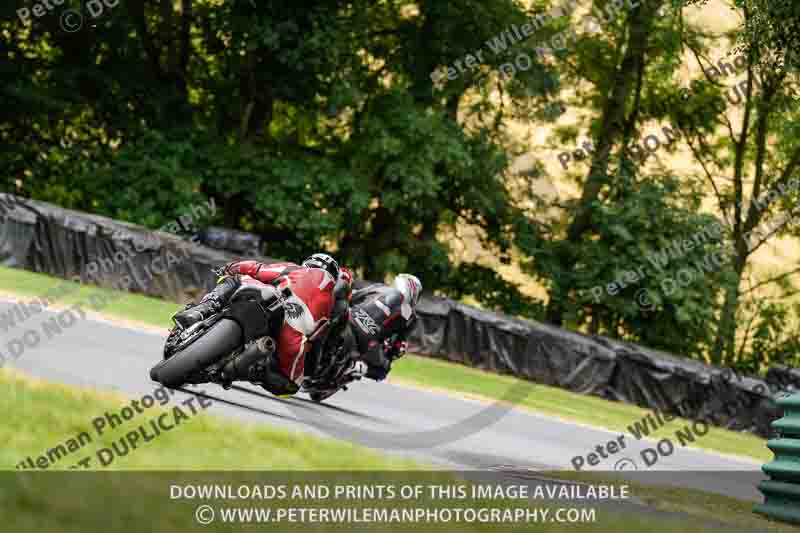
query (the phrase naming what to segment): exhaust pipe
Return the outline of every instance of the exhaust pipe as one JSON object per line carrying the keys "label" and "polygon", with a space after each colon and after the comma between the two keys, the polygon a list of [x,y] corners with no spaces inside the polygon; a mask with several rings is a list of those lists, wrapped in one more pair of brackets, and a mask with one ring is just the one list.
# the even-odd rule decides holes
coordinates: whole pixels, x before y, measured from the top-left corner
{"label": "exhaust pipe", "polygon": [[273,355],[277,347],[275,341],[272,337],[266,336],[260,338],[248,346],[243,352],[227,363],[222,370],[222,376],[225,381],[244,380],[248,379],[251,366],[259,361],[262,361]]}

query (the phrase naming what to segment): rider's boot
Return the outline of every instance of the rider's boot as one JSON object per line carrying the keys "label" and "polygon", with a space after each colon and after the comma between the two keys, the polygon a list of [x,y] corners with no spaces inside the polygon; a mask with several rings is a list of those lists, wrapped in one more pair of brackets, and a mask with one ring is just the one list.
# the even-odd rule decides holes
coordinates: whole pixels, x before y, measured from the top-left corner
{"label": "rider's boot", "polygon": [[342,375],[346,378],[347,381],[358,380],[367,375],[368,371],[368,366],[365,362],[357,360],[353,360],[348,368],[344,371]]}
{"label": "rider's boot", "polygon": [[249,381],[256,383],[272,394],[282,397],[291,396],[298,392],[300,387],[294,382],[288,379],[280,370],[274,357],[270,357],[266,361],[252,366],[250,369]]}
{"label": "rider's boot", "polygon": [[226,277],[196,305],[187,305],[185,309],[175,314],[172,318],[176,325],[185,330],[198,322],[206,319],[211,316],[222,308],[233,293],[239,287],[240,281],[236,278],[230,277]]}

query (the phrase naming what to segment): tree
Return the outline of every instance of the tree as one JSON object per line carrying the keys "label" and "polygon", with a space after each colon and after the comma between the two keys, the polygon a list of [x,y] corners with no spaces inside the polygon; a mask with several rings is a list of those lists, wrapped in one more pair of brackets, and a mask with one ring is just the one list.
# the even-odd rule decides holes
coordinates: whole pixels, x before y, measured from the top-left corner
{"label": "tree", "polygon": [[[217,223],[263,235],[270,255],[297,260],[311,249],[328,248],[363,274],[376,279],[409,268],[420,274],[429,289],[474,296],[513,306],[522,302],[515,286],[488,278],[472,265],[454,265],[443,231],[457,223],[478,225],[487,247],[507,257],[513,220],[518,214],[505,180],[508,150],[497,118],[507,111],[492,98],[494,88],[508,86],[525,92],[511,111],[521,113],[553,91],[543,68],[514,80],[500,79],[494,72],[500,58],[491,56],[474,71],[445,86],[434,86],[431,71],[483,46],[486,40],[526,16],[516,1],[452,3],[440,0],[416,3],[354,2],[211,2],[204,0],[133,0],[92,19],[83,3],[66,1],[42,17],[21,23],[8,7],[0,20],[0,47],[7,70],[0,88],[13,105],[0,115],[0,139],[14,147],[0,159],[5,190],[156,227],[182,203],[210,195],[222,209]],[[58,26],[65,9],[84,9],[84,26],[69,34]],[[460,279],[466,273],[491,285],[486,292]]]}
{"label": "tree", "polygon": [[[573,285],[566,320],[571,327],[583,329],[592,334],[609,336],[667,351],[698,357],[709,350],[711,342],[708,329],[718,309],[719,285],[727,274],[726,252],[721,223],[711,215],[697,213],[704,194],[700,187],[687,188],[684,179],[668,174],[637,176],[623,168],[604,189],[593,208],[591,238],[581,240],[576,246],[577,261],[572,267]],[[559,235],[561,222],[557,221],[520,243],[530,259],[526,267],[549,278],[561,272],[560,259],[552,246],[553,236]]]}
{"label": "tree", "polygon": [[757,55],[763,54],[763,66],[767,68],[782,68],[788,72],[797,73],[800,66],[800,4],[791,0],[735,0],[736,5],[747,12],[747,17],[737,41],[743,50],[750,50]]}
{"label": "tree", "polygon": [[[785,70],[755,76],[757,53],[737,57],[736,64],[748,74],[725,94],[718,61],[733,62],[733,58],[708,59],[709,37],[701,30],[676,23],[678,11],[653,23],[637,57],[638,71],[627,70],[627,78],[620,68],[638,47],[626,44],[633,35],[634,13],[618,25],[608,41],[602,36],[588,37],[564,63],[564,70],[575,79],[589,82],[594,91],[573,100],[597,111],[590,127],[594,146],[588,174],[580,179],[580,198],[561,204],[561,216],[549,227],[539,228],[521,246],[530,258],[528,269],[550,285],[548,319],[623,338],[635,339],[720,363],[733,364],[750,352],[735,349],[749,342],[736,325],[747,319],[740,314],[741,284],[751,276],[751,254],[772,237],[792,234],[795,193],[788,185],[796,171],[796,109],[791,108]],[[590,301],[585,291],[600,282],[608,283],[644,249],[652,251],[662,242],[689,230],[693,223],[690,213],[699,209],[699,202],[687,202],[698,190],[717,199],[716,215],[728,225],[723,246],[725,263],[702,276],[704,286],[692,284],[665,300],[662,294],[655,303],[655,312],[616,298]],[[672,172],[658,165],[657,155],[648,153],[643,123],[659,121],[668,140],[666,152],[682,144],[689,148],[701,174],[680,176],[682,195],[689,195],[672,217],[664,217],[666,209],[675,209],[675,198],[669,194]],[[684,49],[697,59],[705,73],[691,84],[692,91],[680,90],[674,72]],[[634,213],[644,204],[653,217],[663,221],[664,227],[649,225]],[[703,334],[690,317],[701,317],[718,326],[716,331]],[[632,163],[638,195],[620,190],[631,185],[624,172]],[[632,255],[620,249],[621,235],[635,235]],[[688,333],[684,339],[653,326],[655,322]],[[562,130],[561,141],[576,139],[576,128]],[[626,103],[610,114],[614,95]],[[733,126],[738,109],[742,111],[742,128]],[[689,263],[675,263],[679,269],[696,263],[688,257]],[[636,297],[633,289],[620,296]],[[652,161],[655,166],[643,166],[643,161]],[[615,73],[608,79],[602,71]],[[756,237],[758,228],[768,228]]]}
{"label": "tree", "polygon": [[[673,115],[683,127],[689,145],[716,199],[718,208],[730,225],[730,236],[735,253],[731,257],[732,277],[725,286],[725,293],[714,344],[710,354],[711,360],[717,363],[733,363],[736,357],[736,337],[742,285],[749,269],[749,261],[753,254],[769,240],[791,231],[797,211],[794,207],[800,191],[794,186],[800,163],[800,143],[795,142],[797,110],[791,103],[791,91],[785,69],[767,70],[757,68],[759,59],[766,56],[763,46],[756,42],[745,50],[746,77],[727,89],[724,101],[719,91],[720,85],[713,80],[715,72],[713,62],[693,48],[693,53],[702,67],[708,82],[706,100],[701,96],[681,108],[683,112]],[[713,132],[699,127],[696,119],[699,106],[714,109],[715,116]],[[744,14],[746,21],[752,15],[745,5]],[[734,124],[738,109],[741,118],[737,128]],[[724,132],[720,138],[717,127]]]}
{"label": "tree", "polygon": [[626,146],[633,133],[637,118],[643,77],[657,12],[661,9],[663,2],[656,1],[643,4],[626,15],[618,12],[612,24],[615,40],[602,44],[602,57],[595,57],[602,64],[606,73],[602,78],[593,79],[597,93],[594,98],[600,109],[600,115],[593,129],[595,150],[581,188],[581,198],[571,207],[569,216],[570,220],[561,239],[554,244],[560,267],[558,274],[549,278],[550,290],[547,312],[547,320],[557,325],[562,325],[570,292],[574,290],[576,280],[572,273],[572,267],[579,259],[577,252],[580,241],[592,227],[594,208],[603,188],[609,181],[609,167],[614,146]]}

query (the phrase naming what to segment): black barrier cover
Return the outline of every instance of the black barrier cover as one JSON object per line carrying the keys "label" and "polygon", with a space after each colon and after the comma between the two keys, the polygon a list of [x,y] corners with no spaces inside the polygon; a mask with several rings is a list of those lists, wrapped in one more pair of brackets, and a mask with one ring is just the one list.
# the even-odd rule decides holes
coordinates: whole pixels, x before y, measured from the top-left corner
{"label": "black barrier cover", "polygon": [[200,243],[212,248],[248,256],[259,256],[263,254],[262,241],[260,236],[250,233],[213,226],[209,226],[199,232]]}
{"label": "black barrier cover", "polygon": [[770,368],[766,375],[766,381],[774,388],[782,390],[793,391],[800,390],[800,369],[796,369],[779,365]]}
{"label": "black barrier cover", "polygon": [[[132,278],[131,290],[186,303],[214,287],[215,279],[212,269],[242,256],[198,245],[166,232],[156,232],[140,226],[103,217],[61,208],[48,203],[24,200],[24,206],[17,205],[6,213],[5,219],[0,222],[0,264],[82,281],[89,282],[91,277],[85,266],[92,261],[99,265],[102,278],[111,281],[126,275]],[[155,257],[161,257],[165,265],[170,265],[170,256],[180,258],[176,268],[167,268],[165,273],[155,275],[153,280],[145,279],[146,266],[152,265]],[[0,194],[0,206],[22,201],[11,195]],[[137,252],[128,260],[115,260],[115,254],[125,254],[131,250]],[[264,261],[273,262],[278,260],[261,257]]]}
{"label": "black barrier cover", "polygon": [[[590,336],[546,325],[479,310],[445,298],[423,297],[418,308],[419,321],[409,340],[411,351],[491,371],[652,409],[670,410],[688,418],[701,418],[728,428],[751,431],[766,437],[770,434],[769,424],[781,415],[773,400],[777,390],[800,386],[800,372],[780,367],[769,371],[767,380],[737,376],[724,369],[639,346],[597,336]],[[41,202],[24,200],[0,193],[0,205],[6,213],[0,220],[0,261],[1,265],[87,281],[86,264],[92,261],[111,266],[108,279],[131,275],[132,290],[181,302],[189,301],[208,291],[216,281],[211,269],[242,257],[185,241],[168,233],[151,231],[139,226],[66,209]],[[167,263],[171,255],[183,258],[176,266],[150,280],[143,278],[143,269],[159,256]],[[132,248],[140,251],[124,262],[114,261],[116,255]],[[265,257],[256,257],[268,263],[279,261]],[[357,288],[367,283],[357,281]]]}

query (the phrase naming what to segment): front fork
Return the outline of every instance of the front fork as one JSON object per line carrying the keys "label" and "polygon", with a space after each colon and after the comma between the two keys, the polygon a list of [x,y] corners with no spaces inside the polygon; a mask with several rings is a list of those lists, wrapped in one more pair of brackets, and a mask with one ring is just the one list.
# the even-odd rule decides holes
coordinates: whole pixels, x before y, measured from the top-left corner
{"label": "front fork", "polygon": [[346,390],[345,385],[352,380],[343,380],[343,375],[349,365],[350,358],[349,351],[345,349],[344,343],[340,341],[338,345],[324,354],[326,364],[324,370],[318,373],[314,376],[307,377],[303,383],[303,388],[308,392],[323,392],[342,388]]}

